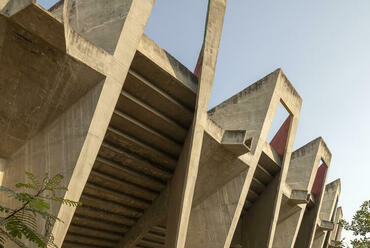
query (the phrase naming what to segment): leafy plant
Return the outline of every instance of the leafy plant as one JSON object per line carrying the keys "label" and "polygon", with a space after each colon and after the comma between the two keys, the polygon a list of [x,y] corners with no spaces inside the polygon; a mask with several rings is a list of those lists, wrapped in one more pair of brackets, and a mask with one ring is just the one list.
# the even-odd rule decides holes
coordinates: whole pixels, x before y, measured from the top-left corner
{"label": "leafy plant", "polygon": [[[0,248],[4,248],[4,244],[9,240],[13,242],[21,248],[26,248],[26,246],[22,240],[23,239],[28,240],[42,248],[57,247],[54,243],[54,239],[51,231],[53,226],[56,221],[63,221],[49,213],[50,207],[50,202],[58,202],[73,207],[81,206],[81,203],[66,199],[57,196],[57,191],[67,191],[68,189],[60,184],[64,177],[60,173],[50,178],[47,173],[40,182],[33,173],[27,172],[26,173],[29,183],[16,183],[16,188],[25,190],[27,192],[16,192],[9,188],[0,185],[0,191],[6,194],[20,203],[20,207],[14,209],[6,207],[0,205],[0,211],[3,217],[0,217]],[[42,234],[38,229],[37,220],[41,217],[45,223],[45,230]]]}
{"label": "leafy plant", "polygon": [[[347,230],[352,232],[354,234],[355,238],[352,240],[350,242],[353,248],[369,248],[370,246],[370,200],[364,202],[361,206],[359,210],[357,210],[350,223],[344,220],[341,221],[341,225]],[[338,247],[349,247],[343,243],[346,243],[343,239],[342,241],[338,243]]]}

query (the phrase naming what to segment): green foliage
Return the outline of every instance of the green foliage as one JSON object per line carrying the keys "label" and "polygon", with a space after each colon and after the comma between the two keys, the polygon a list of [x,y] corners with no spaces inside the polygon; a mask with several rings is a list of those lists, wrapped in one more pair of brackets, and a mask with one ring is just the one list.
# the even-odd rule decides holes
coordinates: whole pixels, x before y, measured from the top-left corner
{"label": "green foliage", "polygon": [[[359,210],[357,210],[350,223],[344,220],[341,221],[341,225],[347,230],[352,232],[354,234],[355,238],[352,240],[350,242],[353,248],[369,248],[370,246],[370,200],[364,202],[361,206]],[[339,241],[338,247],[349,247],[344,244],[344,240],[340,242]]]}
{"label": "green foliage", "polygon": [[[26,175],[29,182],[25,183],[16,183],[16,188],[25,190],[27,192],[16,192],[9,188],[0,186],[0,191],[6,194],[20,203],[20,207],[15,209],[9,208],[4,206],[0,206],[0,212],[4,217],[0,217],[0,248],[4,248],[4,244],[9,240],[13,242],[22,248],[26,248],[22,240],[23,239],[29,240],[40,248],[57,247],[53,242],[54,241],[51,230],[55,222],[61,220],[49,213],[51,201],[58,202],[73,207],[81,206],[81,203],[66,199],[57,196],[57,191],[64,191],[69,190],[65,187],[60,185],[63,179],[62,175],[58,174],[52,177],[47,174],[44,177],[40,182],[31,172],[26,172]],[[45,233],[38,232],[37,219],[42,218],[45,223]]]}

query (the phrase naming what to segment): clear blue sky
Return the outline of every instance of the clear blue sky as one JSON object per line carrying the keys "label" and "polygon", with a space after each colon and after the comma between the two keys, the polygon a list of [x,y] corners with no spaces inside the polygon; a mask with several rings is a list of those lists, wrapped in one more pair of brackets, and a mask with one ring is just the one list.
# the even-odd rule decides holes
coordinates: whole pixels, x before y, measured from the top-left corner
{"label": "clear blue sky", "polygon": [[[286,0],[281,1],[269,0],[229,0],[217,67],[217,71],[211,98],[211,107],[221,102],[277,68],[282,68],[303,99],[303,105],[295,143],[296,149],[320,135],[324,138],[333,154],[329,177],[329,181],[342,178],[342,191],[339,204],[343,206],[345,218],[349,219],[362,202],[370,199],[370,167],[369,163],[370,147],[370,10],[370,0],[349,1],[345,0],[314,0],[308,1]],[[190,69],[194,68],[202,40],[207,0],[157,0],[155,7],[145,32]],[[51,3],[56,1],[39,1]]]}

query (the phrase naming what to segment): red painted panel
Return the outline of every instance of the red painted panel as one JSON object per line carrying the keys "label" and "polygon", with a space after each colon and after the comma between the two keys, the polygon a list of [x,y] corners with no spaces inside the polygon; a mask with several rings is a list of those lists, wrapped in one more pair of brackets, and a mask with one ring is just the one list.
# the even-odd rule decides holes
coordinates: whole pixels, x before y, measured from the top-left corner
{"label": "red painted panel", "polygon": [[321,194],[324,185],[324,181],[326,176],[327,169],[328,169],[325,163],[323,163],[318,169],[316,175],[314,183],[311,191],[313,195],[317,196]]}
{"label": "red painted panel", "polygon": [[203,58],[203,47],[200,52],[196,66],[194,71],[194,75],[199,78],[201,71],[202,62]]}
{"label": "red painted panel", "polygon": [[288,136],[291,120],[291,116],[289,116],[282,125],[270,143],[270,144],[274,150],[278,153],[282,160],[285,152]]}

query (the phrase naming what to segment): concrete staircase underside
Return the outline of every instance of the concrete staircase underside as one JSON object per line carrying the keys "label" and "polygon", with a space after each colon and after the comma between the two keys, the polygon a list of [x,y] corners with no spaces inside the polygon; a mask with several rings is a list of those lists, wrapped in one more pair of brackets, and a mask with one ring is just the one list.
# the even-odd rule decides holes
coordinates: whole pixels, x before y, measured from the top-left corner
{"label": "concrete staircase underside", "polygon": [[[84,205],[77,209],[62,247],[114,247],[123,237],[126,232],[132,227],[164,189],[173,174],[189,128],[192,122],[195,102],[195,93],[181,82],[170,76],[158,66],[138,51],[134,59],[111,120],[105,137],[90,175],[80,200]],[[136,247],[162,247],[164,243],[164,228],[158,226],[146,234]],[[163,87],[170,81],[173,87]]]}
{"label": "concrete staircase underside", "polygon": [[[60,248],[153,248],[176,247],[192,248],[259,247],[277,248],[284,247],[322,248],[341,235],[335,211],[340,191],[340,181],[333,182],[324,189],[327,174],[319,176],[323,192],[316,196],[310,195],[320,158],[329,166],[331,155],[323,140],[319,138],[293,153],[292,149],[301,109],[302,100],[281,69],[276,70],[207,112],[209,98],[214,75],[226,1],[222,0],[211,0],[205,37],[204,52],[200,61],[200,79],[143,33],[147,19],[154,4],[153,0],[93,0],[106,7],[102,12],[89,0],[63,0],[53,8],[54,16],[31,0],[0,1],[0,61],[0,161],[4,171],[4,186],[11,187],[14,181],[22,181],[23,171],[63,173],[70,190],[65,194],[67,198],[81,201],[84,205],[75,209],[53,204],[51,211],[66,222],[55,224],[53,233]],[[277,107],[281,102],[290,114],[270,144],[266,142]],[[64,19],[63,6],[67,2],[73,10]],[[88,23],[89,29],[84,28],[83,22]]]}

